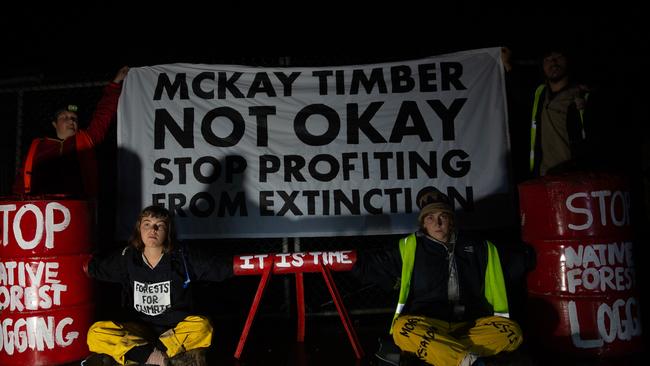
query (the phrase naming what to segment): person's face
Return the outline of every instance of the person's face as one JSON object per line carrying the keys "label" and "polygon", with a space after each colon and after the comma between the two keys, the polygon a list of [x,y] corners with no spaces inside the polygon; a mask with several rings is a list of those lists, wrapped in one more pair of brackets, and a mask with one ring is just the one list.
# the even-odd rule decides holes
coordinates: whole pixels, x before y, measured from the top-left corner
{"label": "person's face", "polygon": [[423,226],[427,234],[437,240],[446,243],[450,240],[451,226],[452,218],[450,214],[446,212],[435,212],[427,215],[423,220]]}
{"label": "person's face", "polygon": [[544,74],[547,80],[552,81],[559,81],[567,76],[567,61],[566,57],[562,54],[557,52],[553,52],[547,56],[543,60],[543,68]]}
{"label": "person's face", "polygon": [[166,223],[164,219],[160,219],[152,217],[143,217],[140,224],[140,232],[142,241],[146,247],[153,248],[163,247],[164,244],[167,238],[167,232],[168,228]]}
{"label": "person's face", "polygon": [[78,118],[76,113],[68,111],[64,111],[59,113],[56,120],[52,122],[53,125],[56,131],[57,136],[61,139],[64,140],[76,134],[78,127]]}

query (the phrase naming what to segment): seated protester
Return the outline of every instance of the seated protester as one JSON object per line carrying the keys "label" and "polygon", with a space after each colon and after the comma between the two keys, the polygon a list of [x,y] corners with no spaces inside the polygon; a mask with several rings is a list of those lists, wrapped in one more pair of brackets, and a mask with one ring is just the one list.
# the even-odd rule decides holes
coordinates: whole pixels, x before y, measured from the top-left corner
{"label": "seated protester", "polygon": [[141,211],[128,246],[118,250],[106,257],[93,257],[88,264],[88,275],[98,280],[120,283],[122,287],[122,306],[127,309],[126,318],[113,321],[99,321],[93,324],[88,332],[87,341],[90,351],[99,354],[91,357],[105,359],[109,356],[120,365],[138,364],[167,365],[169,359],[177,359],[181,353],[197,349],[204,349],[210,346],[212,337],[212,327],[208,318],[192,313],[192,281],[221,281],[233,275],[232,258],[221,258],[178,246],[175,240],[173,221],[168,210],[158,206],[149,206]]}
{"label": "seated protester", "polygon": [[397,308],[390,331],[397,346],[403,351],[414,354],[426,363],[438,366],[467,366],[483,362],[482,357],[492,356],[504,351],[514,351],[522,342],[522,332],[517,323],[508,318],[508,304],[504,279],[497,249],[490,241],[476,239],[455,229],[454,213],[449,198],[434,187],[427,187],[418,194],[419,218],[420,230],[400,240],[398,245],[388,251],[370,252],[358,251],[358,258],[352,273],[364,282],[390,281],[398,284],[400,289]]}
{"label": "seated protester", "polygon": [[111,83],[106,86],[93,114],[91,121],[86,129],[78,129],[78,105],[68,104],[62,106],[55,111],[52,117],[53,135],[34,139],[15,178],[14,184],[12,189],[14,194],[40,195],[45,194],[62,194],[85,198],[96,198],[98,194],[98,169],[94,148],[105,139],[109,129],[115,120],[119,97],[122,89],[122,83],[129,71],[129,67],[123,66],[116,74]]}

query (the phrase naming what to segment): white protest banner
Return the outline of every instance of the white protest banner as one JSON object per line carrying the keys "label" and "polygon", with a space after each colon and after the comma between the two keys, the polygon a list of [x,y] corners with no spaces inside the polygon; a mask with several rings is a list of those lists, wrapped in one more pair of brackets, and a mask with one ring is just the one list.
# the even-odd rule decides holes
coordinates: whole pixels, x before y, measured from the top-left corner
{"label": "white protest banner", "polygon": [[130,69],[120,100],[118,114],[119,176],[119,237],[127,237],[137,214],[145,205],[160,204],[176,212],[180,238],[210,238],[365,235],[406,233],[415,230],[417,213],[415,199],[419,190],[430,184],[449,194],[468,226],[501,225],[511,220],[507,156],[509,148],[504,78],[499,48],[488,48],[401,62],[348,66],[309,68],[263,68],[227,65],[173,64]]}

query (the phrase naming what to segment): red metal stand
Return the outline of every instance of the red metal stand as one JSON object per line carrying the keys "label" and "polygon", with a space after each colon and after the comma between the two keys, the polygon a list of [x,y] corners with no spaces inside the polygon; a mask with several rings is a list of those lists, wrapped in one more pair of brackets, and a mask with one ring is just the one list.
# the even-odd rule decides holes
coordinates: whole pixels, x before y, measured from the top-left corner
{"label": "red metal stand", "polygon": [[234,355],[236,359],[239,359],[240,357],[251,327],[259,305],[261,298],[270,278],[272,266],[267,266],[263,273],[259,284],[252,304],[243,330]]}
{"label": "red metal stand", "polygon": [[303,273],[296,273],[296,290],[297,324],[297,342],[304,342],[305,328],[305,316],[304,293],[304,288]]}
{"label": "red metal stand", "polygon": [[[313,271],[314,267],[320,271],[332,297],[357,359],[361,359],[364,353],[355,331],[332,276],[329,266],[321,263],[315,266],[303,268],[307,271]],[[275,258],[271,256],[264,258],[262,276],[241,335],[234,356],[236,359],[240,359],[247,338],[265,289],[269,281],[272,272],[281,273],[292,273],[279,271],[275,266]],[[294,270],[296,285],[297,319],[297,342],[304,342],[305,330],[305,315],[304,292],[304,285],[303,272]]]}
{"label": "red metal stand", "polygon": [[320,266],[321,272],[331,294],[342,322],[348,335],[348,337],[353,348],[357,359],[361,359],[364,354],[346,309],[336,286],[329,268],[321,264]]}

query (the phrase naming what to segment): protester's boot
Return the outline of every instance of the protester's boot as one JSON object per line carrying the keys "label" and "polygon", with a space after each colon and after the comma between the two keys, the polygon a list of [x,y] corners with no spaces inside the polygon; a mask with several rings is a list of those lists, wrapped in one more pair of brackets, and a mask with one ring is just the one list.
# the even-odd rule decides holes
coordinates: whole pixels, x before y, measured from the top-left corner
{"label": "protester's boot", "polygon": [[170,366],[208,366],[206,359],[206,354],[207,348],[197,348],[179,354],[175,356],[170,359]]}
{"label": "protester's boot", "polygon": [[392,337],[379,337],[378,341],[380,346],[374,356],[378,359],[378,366],[400,366],[401,350],[394,344]]}
{"label": "protester's boot", "polygon": [[79,364],[82,366],[111,366],[118,365],[113,358],[108,355],[104,354],[93,353],[85,359]]}

